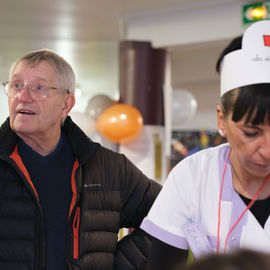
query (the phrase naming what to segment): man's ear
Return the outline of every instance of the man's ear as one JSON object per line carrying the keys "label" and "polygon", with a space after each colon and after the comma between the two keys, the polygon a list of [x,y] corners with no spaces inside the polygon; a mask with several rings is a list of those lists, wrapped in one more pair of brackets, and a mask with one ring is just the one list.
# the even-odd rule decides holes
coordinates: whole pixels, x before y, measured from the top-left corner
{"label": "man's ear", "polygon": [[71,110],[75,104],[75,95],[73,94],[67,94],[64,101],[63,107],[62,109],[61,118],[65,118]]}
{"label": "man's ear", "polygon": [[217,108],[217,119],[218,131],[221,136],[226,137],[226,131],[225,122],[225,118],[224,114],[220,105],[218,105]]}

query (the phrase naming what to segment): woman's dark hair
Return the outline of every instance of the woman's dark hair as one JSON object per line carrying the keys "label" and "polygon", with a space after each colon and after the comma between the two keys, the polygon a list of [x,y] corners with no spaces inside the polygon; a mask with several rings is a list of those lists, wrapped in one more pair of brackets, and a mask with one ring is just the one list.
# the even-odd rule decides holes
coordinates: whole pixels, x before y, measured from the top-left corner
{"label": "woman's dark hair", "polygon": [[236,99],[234,105],[232,120],[236,122],[240,121],[245,115],[245,122],[254,124],[252,125],[266,124],[270,125],[270,83],[265,83],[263,84],[257,84],[245,86],[240,88]]}
{"label": "woman's dark hair", "polygon": [[[270,83],[263,83],[261,84],[257,84],[240,87],[227,92],[221,97],[221,103],[223,112],[226,118],[231,111],[232,113],[232,119],[235,123],[239,121],[245,116],[245,123],[251,123],[254,125],[265,124],[266,119],[269,126],[270,124]],[[221,69],[222,61],[225,55],[231,52],[242,48],[242,35],[232,40],[229,44],[221,53],[216,63],[216,71],[220,74]]]}
{"label": "woman's dark hair", "polygon": [[242,36],[237,36],[239,37],[234,38],[228,45],[221,53],[218,58],[216,64],[216,70],[219,75],[220,73],[220,69],[221,63],[223,59],[224,56],[231,52],[242,48]]}

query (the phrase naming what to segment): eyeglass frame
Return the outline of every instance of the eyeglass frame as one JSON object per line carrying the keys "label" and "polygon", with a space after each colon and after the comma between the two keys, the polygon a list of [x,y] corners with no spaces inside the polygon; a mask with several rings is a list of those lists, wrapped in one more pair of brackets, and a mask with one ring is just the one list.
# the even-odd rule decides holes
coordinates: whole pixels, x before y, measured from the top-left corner
{"label": "eyeglass frame", "polygon": [[30,85],[25,84],[21,84],[22,86],[22,87],[19,92],[18,90],[17,92],[18,93],[13,96],[12,96],[8,94],[8,90],[10,86],[11,82],[6,81],[8,82],[2,82],[3,88],[4,86],[4,91],[7,96],[12,98],[16,98],[22,91],[26,86],[29,95],[33,100],[37,101],[45,99],[48,95],[49,94],[49,90],[61,90],[68,93],[69,95],[70,91],[67,89],[59,88],[50,86],[42,85],[40,86],[45,87],[46,93],[45,91],[46,95],[44,96],[39,97],[41,98],[36,98],[31,95],[31,93],[39,93],[34,90],[33,89],[33,85],[29,84]]}

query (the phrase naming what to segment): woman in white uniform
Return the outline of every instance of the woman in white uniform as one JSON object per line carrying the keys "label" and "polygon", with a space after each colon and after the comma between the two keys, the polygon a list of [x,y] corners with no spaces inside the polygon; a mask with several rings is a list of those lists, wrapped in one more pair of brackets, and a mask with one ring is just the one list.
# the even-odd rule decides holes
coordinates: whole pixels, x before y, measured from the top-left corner
{"label": "woman in white uniform", "polygon": [[140,227],[154,237],[152,248],[147,270],[165,270],[176,269],[187,257],[189,248],[197,258],[210,253],[227,253],[239,248],[246,248],[270,253],[270,108],[270,21],[261,21],[251,25],[244,33],[243,37],[236,38],[222,53],[217,63],[217,70],[220,74],[221,88],[221,104],[217,108],[217,116],[219,133],[227,139],[228,143],[201,151],[186,158],[176,165],[170,174],[148,215]]}

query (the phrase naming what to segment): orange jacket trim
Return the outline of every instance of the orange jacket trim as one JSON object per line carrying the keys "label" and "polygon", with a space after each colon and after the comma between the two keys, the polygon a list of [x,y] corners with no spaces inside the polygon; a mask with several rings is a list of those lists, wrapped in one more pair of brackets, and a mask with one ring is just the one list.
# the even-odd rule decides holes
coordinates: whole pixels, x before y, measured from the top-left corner
{"label": "orange jacket trim", "polygon": [[[74,259],[78,259],[79,255],[79,232],[80,214],[80,209],[79,206],[76,210],[76,211],[73,222],[73,255]],[[70,208],[69,217],[70,217],[72,210],[74,207],[76,200],[76,196],[77,196],[76,192],[75,173],[79,165],[79,163],[77,159],[76,158],[73,168],[71,178],[71,183],[72,191],[73,195]]]}
{"label": "orange jacket trim", "polygon": [[74,259],[78,259],[79,255],[79,233],[80,215],[80,208],[79,206],[76,210],[75,216],[73,222],[73,244],[74,246],[73,251],[73,255]]}
{"label": "orange jacket trim", "polygon": [[69,216],[70,218],[71,213],[76,201],[76,188],[75,177],[75,173],[79,165],[79,163],[77,159],[76,159],[72,170],[71,181],[72,192],[73,194],[71,203],[70,207]]}
{"label": "orange jacket trim", "polygon": [[16,145],[14,150],[10,157],[17,165],[26,178],[31,187],[34,191],[37,198],[39,201],[39,197],[35,188],[32,182],[29,174],[22,161],[21,157],[19,155],[18,150],[18,146]]}

